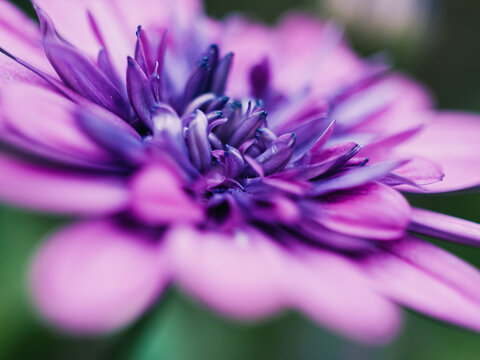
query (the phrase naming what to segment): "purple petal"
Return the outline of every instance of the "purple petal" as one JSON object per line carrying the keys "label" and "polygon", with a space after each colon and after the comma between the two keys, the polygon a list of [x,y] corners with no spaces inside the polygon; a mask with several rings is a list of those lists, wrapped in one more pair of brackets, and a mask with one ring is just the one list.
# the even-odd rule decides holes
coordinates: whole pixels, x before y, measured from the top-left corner
{"label": "purple petal", "polygon": [[142,163],[145,159],[146,153],[144,145],[142,141],[139,137],[127,132],[111,123],[86,112],[82,112],[76,116],[80,125],[80,126],[87,135],[94,141],[109,151],[120,161],[129,163],[135,165]]}
{"label": "purple petal", "polygon": [[463,243],[468,245],[480,247],[480,225],[476,223],[443,214],[437,213],[423,209],[413,208],[409,227],[409,231],[420,234],[454,242]]}
{"label": "purple petal", "polygon": [[153,126],[151,118],[151,114],[155,103],[154,96],[148,81],[147,77],[136,61],[132,58],[128,56],[127,81],[127,90],[130,101],[135,111],[142,122],[151,129]]}
{"label": "purple petal", "polygon": [[335,121],[333,119],[325,118],[315,118],[289,131],[296,135],[296,139],[295,150],[291,160],[292,163],[298,160],[318,142],[324,144],[328,139],[331,134],[331,127],[333,127]]}
{"label": "purple petal", "polygon": [[204,216],[202,208],[198,206],[196,202],[188,196],[182,188],[183,181],[177,170],[168,164],[157,163],[144,168],[134,176],[130,185],[132,193],[132,211],[136,217],[151,225],[168,224],[168,223],[199,222],[203,220]]}
{"label": "purple petal", "polygon": [[0,198],[5,202],[37,210],[59,213],[65,213],[83,215],[97,215],[110,214],[122,211],[127,207],[130,196],[125,186],[120,180],[105,176],[91,176],[50,169],[46,167],[39,167],[0,155]]}
{"label": "purple petal", "polygon": [[371,184],[361,188],[334,195],[330,195],[315,203],[317,207],[315,220],[324,226],[331,230],[354,236],[379,240],[386,240],[397,239],[403,236],[410,220],[411,209],[407,201],[400,193],[385,185],[377,184]]}
{"label": "purple petal", "polygon": [[104,73],[81,52],[59,38],[56,33],[50,18],[41,10],[36,8],[38,14],[44,36],[44,44],[45,52],[50,62],[59,76],[66,85],[93,102],[102,106],[125,119],[129,119],[131,115],[129,103],[124,99],[121,93]]}
{"label": "purple petal", "polygon": [[115,330],[133,321],[144,312],[159,295],[169,278],[159,243],[137,232],[122,228],[111,221],[101,220],[72,225],[58,232],[39,249],[33,261],[30,278],[34,300],[41,314],[50,321],[67,330],[79,333],[99,333]]}
{"label": "purple petal", "polygon": [[349,172],[342,173],[337,176],[316,181],[313,185],[312,196],[321,196],[336,191],[355,188],[380,179],[387,175],[388,173],[402,165],[405,161],[392,161],[373,165],[360,167],[347,171]]}
{"label": "purple petal", "polygon": [[294,152],[296,140],[295,134],[284,134],[270,144],[264,152],[258,156],[255,160],[257,162],[261,165],[264,174],[267,175],[272,174],[282,169],[289,163],[292,156]]}

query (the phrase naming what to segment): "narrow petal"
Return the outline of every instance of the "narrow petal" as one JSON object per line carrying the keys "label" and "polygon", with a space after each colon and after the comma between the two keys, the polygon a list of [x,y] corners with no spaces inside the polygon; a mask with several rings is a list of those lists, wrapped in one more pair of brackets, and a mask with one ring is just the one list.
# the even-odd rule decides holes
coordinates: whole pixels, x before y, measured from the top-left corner
{"label": "narrow petal", "polygon": [[415,233],[469,245],[480,247],[480,225],[472,222],[443,214],[417,208],[412,209],[411,221],[409,226],[409,230]]}
{"label": "narrow petal", "polygon": [[92,176],[66,172],[33,165],[10,158],[4,155],[0,155],[0,199],[8,203],[36,210],[47,211],[55,213],[63,213],[83,215],[98,215],[109,214],[124,210],[127,206],[129,201],[129,195],[125,186],[119,179],[103,176]]}
{"label": "narrow petal", "polygon": [[337,176],[332,177],[316,181],[313,184],[312,196],[318,196],[327,194],[332,192],[349,189],[364,185],[380,179],[386,176],[390,172],[400,166],[404,162],[398,161],[392,161],[373,165],[360,167],[347,171],[349,172],[342,173]]}
{"label": "narrow petal", "polygon": [[364,187],[328,196],[315,203],[317,207],[317,215],[316,219],[319,223],[332,230],[354,236],[380,240],[398,239],[404,235],[407,226],[410,219],[411,210],[409,205],[405,198],[398,192],[387,186],[379,184],[371,184]]}
{"label": "narrow petal", "polygon": [[[480,302],[478,296],[478,289],[480,285],[478,274],[474,274],[474,270],[451,255],[438,251],[432,251],[431,247],[416,246],[412,244],[392,250],[393,254],[389,252],[379,253],[369,259],[362,265],[372,282],[372,288],[393,301],[439,319],[475,330],[480,332]],[[444,260],[449,264],[446,269]]]}
{"label": "narrow petal", "polygon": [[31,269],[30,279],[34,300],[41,314],[48,320],[69,331],[83,333],[101,333],[115,330],[131,322],[145,311],[158,296],[168,280],[168,274],[158,241],[154,241],[146,235],[123,228],[107,220],[101,220],[75,224],[57,232],[42,246],[34,257]]}

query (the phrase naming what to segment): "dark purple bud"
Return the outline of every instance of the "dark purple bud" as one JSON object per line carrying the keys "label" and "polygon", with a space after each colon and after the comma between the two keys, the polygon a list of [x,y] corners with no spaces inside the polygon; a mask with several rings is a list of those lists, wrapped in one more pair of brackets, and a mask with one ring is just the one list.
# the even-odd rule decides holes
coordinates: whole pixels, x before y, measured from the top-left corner
{"label": "dark purple bud", "polygon": [[293,154],[296,140],[296,136],[292,133],[293,134],[285,134],[279,137],[278,139],[271,143],[265,151],[255,159],[262,167],[266,176],[282,169],[287,165],[291,158]]}
{"label": "dark purple bud", "polygon": [[136,34],[137,38],[135,50],[135,59],[138,64],[145,73],[147,75],[151,74],[154,70],[154,65],[151,54],[150,46],[145,31],[139,25]]}
{"label": "dark purple bud", "polygon": [[218,95],[223,95],[225,91],[226,84],[228,79],[228,76],[232,62],[233,56],[231,52],[227,54],[219,61],[214,73],[211,86],[211,91]]}
{"label": "dark purple bud", "polygon": [[237,126],[233,132],[229,142],[234,146],[239,146],[245,141],[254,136],[255,133],[264,123],[267,115],[266,111],[262,110],[254,113],[247,117],[241,122]]}
{"label": "dark purple bud", "polygon": [[209,112],[216,110],[221,110],[226,105],[229,100],[229,98],[225,96],[226,97],[219,97],[212,101],[208,106],[206,111]]}
{"label": "dark purple bud", "polygon": [[208,121],[204,113],[197,109],[194,119],[190,122],[187,134],[187,141],[192,162],[197,169],[202,172],[207,170],[211,167],[212,161],[212,151],[208,137],[207,129],[208,125]]}
{"label": "dark purple bud", "polygon": [[148,128],[152,129],[153,125],[152,122],[151,115],[155,102],[147,77],[143,71],[134,59],[128,56],[127,79],[127,90],[130,101],[135,111],[140,119]]}
{"label": "dark purple bud", "polygon": [[225,161],[227,169],[227,175],[231,178],[235,178],[240,175],[243,171],[245,167],[245,161],[243,157],[239,151],[235,148],[227,144],[225,147]]}
{"label": "dark purple bud", "polygon": [[[223,117],[223,112],[221,111],[213,111],[211,112],[206,114],[207,118],[209,122],[209,123],[222,117]],[[225,119],[225,121],[228,121],[228,119]]]}
{"label": "dark purple bud", "polygon": [[133,135],[133,133],[125,131],[124,129],[110,122],[86,112],[82,110],[77,116],[77,120],[81,128],[91,139],[110,152],[117,158],[120,160],[127,161],[129,164],[136,165],[140,164],[145,159],[145,148],[140,137]]}
{"label": "dark purple bud", "polygon": [[256,138],[259,145],[265,149],[274,141],[278,138],[277,137],[274,132],[269,129],[265,127],[263,128],[258,128],[256,132],[255,137]]}
{"label": "dark purple bud", "polygon": [[65,85],[95,103],[104,107],[114,113],[125,119],[129,119],[131,115],[131,108],[121,92],[101,70],[81,52],[66,42],[58,36],[51,20],[41,9],[36,8],[40,23],[43,36],[43,43],[45,52],[49,61]]}
{"label": "dark purple bud", "polygon": [[297,161],[318,142],[320,141],[324,143],[326,141],[325,137],[329,137],[331,134],[330,130],[334,123],[334,120],[329,118],[317,118],[309,121],[291,130],[293,132],[297,135],[297,139],[294,153],[292,157],[292,163]]}
{"label": "dark purple bud", "polygon": [[193,99],[206,90],[208,84],[209,76],[210,72],[208,64],[203,60],[194,70],[187,81],[184,91],[183,100],[183,107],[187,104]]}
{"label": "dark purple bud", "polygon": [[256,98],[264,98],[265,94],[269,87],[270,79],[271,76],[270,71],[270,64],[266,56],[260,63],[252,67],[250,72],[250,76],[251,94]]}
{"label": "dark purple bud", "polygon": [[216,69],[218,62],[218,57],[219,53],[218,46],[214,44],[210,45],[205,56],[203,60],[207,63],[210,73],[209,79],[208,81],[207,88],[210,88],[212,84],[212,80],[213,76],[212,75]]}

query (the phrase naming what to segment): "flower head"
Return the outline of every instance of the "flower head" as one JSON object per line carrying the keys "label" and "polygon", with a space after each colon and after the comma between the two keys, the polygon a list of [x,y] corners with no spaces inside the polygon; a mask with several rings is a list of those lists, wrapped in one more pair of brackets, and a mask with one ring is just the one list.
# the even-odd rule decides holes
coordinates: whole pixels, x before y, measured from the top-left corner
{"label": "flower head", "polygon": [[[237,17],[219,23],[204,17],[197,2],[143,1],[37,1],[40,29],[6,3],[1,26],[1,113],[0,198],[4,201],[46,211],[77,216],[80,220],[53,235],[36,254],[31,271],[32,292],[39,309],[47,319],[66,329],[83,332],[107,332],[129,323],[157,299],[166,285],[173,283],[225,315],[249,319],[267,315],[286,307],[298,308],[320,323],[357,340],[373,342],[389,340],[399,327],[398,303],[471,329],[480,330],[480,275],[469,265],[413,235],[418,234],[477,245],[480,239],[478,225],[411,207],[400,191],[424,192],[451,191],[479,184],[480,170],[467,171],[469,165],[478,165],[476,133],[480,124],[474,115],[433,112],[427,93],[405,76],[393,74],[380,59],[361,60],[346,47],[336,26],[298,14],[290,15],[272,29]],[[19,29],[12,17],[25,25]]]}

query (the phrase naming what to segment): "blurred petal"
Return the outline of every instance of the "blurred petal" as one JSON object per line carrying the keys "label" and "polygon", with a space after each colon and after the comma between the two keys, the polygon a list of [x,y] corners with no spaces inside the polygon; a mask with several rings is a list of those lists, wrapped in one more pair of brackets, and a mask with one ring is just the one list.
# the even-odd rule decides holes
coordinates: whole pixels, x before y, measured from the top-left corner
{"label": "blurred petal", "polygon": [[418,208],[413,208],[412,211],[411,222],[409,226],[409,230],[416,233],[441,239],[465,244],[480,247],[480,225],[476,223],[450,216]]}
{"label": "blurred petal", "polygon": [[[54,74],[54,72],[45,56],[41,43],[41,38],[39,29],[37,24],[25,14],[14,6],[10,1],[4,0],[0,0],[0,47],[40,69],[50,74]],[[2,65],[0,73],[5,71]]]}
{"label": "blurred petal", "polygon": [[425,187],[431,192],[440,192],[453,191],[476,186],[480,184],[480,145],[478,133],[480,133],[480,117],[472,114],[449,112],[444,112],[438,114],[429,125],[424,128],[419,134],[409,141],[399,147],[398,152],[404,154],[420,154],[424,157],[431,160],[440,166],[445,174],[443,181]]}
{"label": "blurred petal", "polygon": [[198,222],[204,219],[203,209],[191,198],[187,194],[182,188],[182,180],[178,172],[170,165],[166,163],[156,163],[144,168],[135,175],[130,185],[132,192],[132,211],[141,220],[151,225],[187,222]]}
{"label": "blurred petal", "polygon": [[379,184],[372,184],[357,189],[330,195],[320,201],[315,202],[318,213],[316,219],[319,223],[332,230],[354,236],[382,240],[397,239],[403,236],[406,228],[410,219],[411,208],[405,198],[398,192],[387,186]]}
{"label": "blurred petal", "polygon": [[33,260],[30,277],[34,300],[42,315],[55,324],[69,331],[85,333],[96,333],[114,330],[127,324],[143,313],[159,294],[168,280],[168,276],[159,243],[130,230],[120,228],[113,222],[103,220],[76,224],[59,231],[41,247]]}
{"label": "blurred petal", "polygon": [[110,162],[110,156],[78,127],[74,113],[76,109],[76,105],[63,97],[49,90],[17,83],[1,93],[0,110],[1,108],[0,121],[1,137],[9,142],[9,131],[29,142],[50,150],[53,153],[58,153],[75,158],[103,164]]}
{"label": "blurred petal", "polygon": [[337,255],[319,251],[314,254],[290,252],[288,248],[281,248],[271,239],[254,230],[239,231],[232,235],[209,232],[201,232],[185,228],[177,229],[168,236],[168,251],[176,279],[183,288],[217,310],[232,316],[249,319],[269,314],[287,306],[300,308],[317,321],[334,330],[360,341],[377,343],[388,340],[397,331],[400,320],[398,310],[391,304],[369,290],[365,279],[357,269]]}
{"label": "blurred petal", "polygon": [[437,318],[478,331],[480,331],[480,300],[479,296],[480,280],[478,273],[472,268],[455,257],[440,250],[435,250],[429,245],[406,240],[406,244],[402,243],[397,247],[387,248],[387,252],[375,254],[363,265],[371,279],[373,288],[381,294],[398,303]]}
{"label": "blurred petal", "polygon": [[123,210],[129,202],[129,194],[123,183],[118,179],[113,179],[106,176],[98,176],[67,172],[33,165],[0,154],[0,200],[12,204],[37,210],[59,213],[65,213],[83,215],[97,215],[108,214]]}

